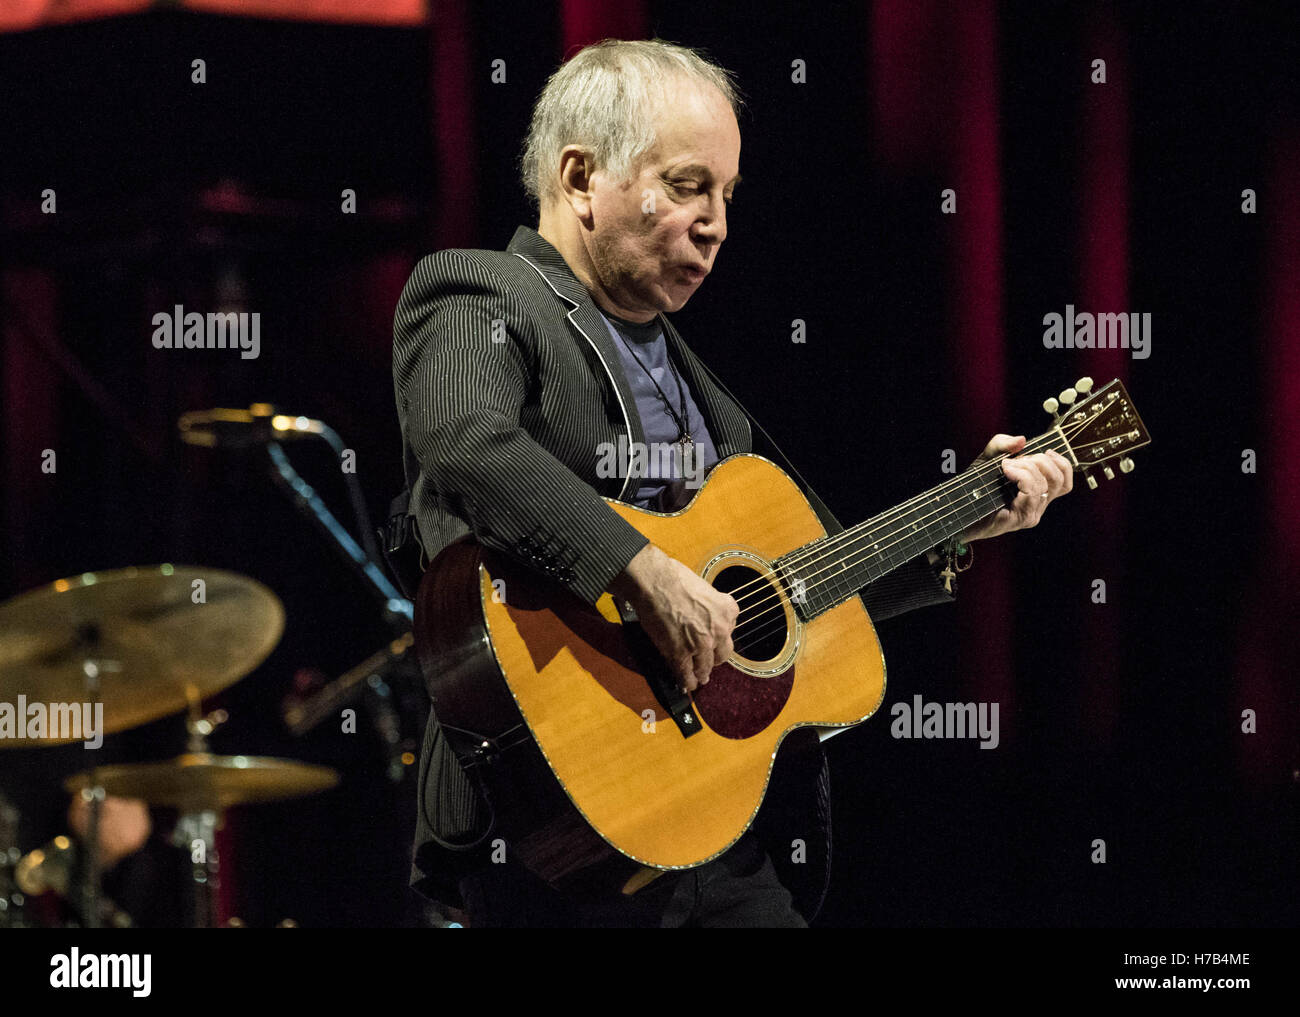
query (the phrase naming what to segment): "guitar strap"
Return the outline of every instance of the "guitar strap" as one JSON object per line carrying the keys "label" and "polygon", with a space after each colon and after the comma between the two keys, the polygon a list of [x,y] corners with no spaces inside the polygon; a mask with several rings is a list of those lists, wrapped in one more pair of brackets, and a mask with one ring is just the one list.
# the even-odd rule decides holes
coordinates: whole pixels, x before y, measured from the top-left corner
{"label": "guitar strap", "polygon": [[696,361],[719,389],[733,401],[750,423],[767,441],[789,474],[793,475],[829,535],[842,531],[843,527],[822,501],[772,436],[706,363],[697,356]]}
{"label": "guitar strap", "polygon": [[410,511],[410,488],[406,487],[391,502],[385,526],[377,531],[381,548],[390,573],[407,599],[414,601],[422,575],[421,560],[421,548],[416,533],[414,516]]}

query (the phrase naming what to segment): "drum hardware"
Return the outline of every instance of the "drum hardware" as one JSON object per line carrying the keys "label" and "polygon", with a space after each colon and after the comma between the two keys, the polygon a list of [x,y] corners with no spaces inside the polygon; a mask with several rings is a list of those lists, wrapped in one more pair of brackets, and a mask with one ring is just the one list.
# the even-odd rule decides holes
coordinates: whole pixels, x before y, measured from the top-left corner
{"label": "drum hardware", "polygon": [[[61,834],[41,848],[35,850],[22,857],[15,870],[17,884],[24,894],[36,897],[49,892],[69,900],[75,900],[78,885],[74,885],[78,858],[78,848],[71,838]],[[115,928],[133,927],[133,919],[109,897],[100,892],[95,895],[99,910],[96,920],[97,924]],[[84,927],[92,927],[90,918],[78,910]]]}
{"label": "drum hardware", "polygon": [[[64,873],[62,896],[79,897],[85,925],[121,924],[120,912],[101,895],[98,850],[102,803],[110,793],[180,810],[173,837],[191,855],[197,925],[214,925],[218,867],[216,836],[226,807],[314,793],[338,783],[336,771],[280,759],[209,754],[206,739],[228,717],[223,710],[200,716],[200,702],[249,674],[270,653],[283,631],[284,611],[276,595],[256,581],[225,571],[166,564],[87,573],[63,579],[0,604],[0,702],[36,690],[52,704],[90,704],[96,712],[96,737],[120,732],[185,709],[188,753],[167,762],[94,767],[67,780],[64,787],[86,800],[89,813],[82,858],[85,878],[77,896]],[[276,414],[261,403],[245,411],[207,411],[181,417],[182,439],[194,444],[266,447],[272,479],[336,546],[383,604],[385,618],[397,634],[391,644],[302,704],[295,734],[313,727],[340,704],[364,694],[389,757],[389,776],[398,781],[413,759],[414,742],[402,739],[400,721],[386,676],[408,663],[412,605],[384,575],[354,473],[345,472],[366,549],[353,540],[287,460],[281,441],[319,436],[341,455],[346,451],[339,436],[322,422]],[[76,844],[65,854],[56,841],[28,857],[23,872],[34,880],[75,858]],[[86,733],[65,726],[33,737],[0,739],[0,748],[66,744]],[[5,889],[6,873],[24,859],[0,852],[0,892]]]}
{"label": "drum hardware", "polygon": [[187,720],[191,751],[172,760],[102,767],[67,779],[65,789],[75,792],[85,789],[93,779],[110,794],[139,799],[151,805],[175,808],[180,813],[173,835],[173,844],[189,853],[197,927],[215,927],[219,872],[216,838],[226,809],[236,805],[275,801],[320,792],[336,785],[340,776],[333,769],[286,760],[254,756],[216,756],[207,751],[206,736],[226,719],[223,710],[200,718],[195,710]]}
{"label": "drum hardware", "polygon": [[[0,703],[17,702],[19,697],[56,704],[92,704],[102,708],[102,735],[121,732],[188,708],[193,698],[206,698],[234,684],[257,667],[276,645],[284,628],[284,610],[275,594],[255,580],[223,570],[165,564],[88,573],[58,581],[0,603]],[[0,749],[48,746],[84,740],[76,737],[0,738]]]}
{"label": "drum hardware", "polygon": [[338,717],[345,706],[364,697],[377,732],[385,749],[388,779],[399,783],[414,762],[416,739],[402,736],[402,711],[394,703],[394,674],[423,691],[423,681],[412,653],[413,635],[408,632],[390,642],[382,649],[332,681],[325,684],[318,672],[300,672],[301,687],[283,701],[282,709],[286,727],[296,736],[304,735],[328,719]]}
{"label": "drum hardware", "polygon": [[15,871],[21,856],[18,841],[19,811],[0,793],[0,928],[21,928],[26,926],[24,892],[18,882]]}
{"label": "drum hardware", "polygon": [[[98,851],[101,806],[108,793],[181,809],[180,829],[205,850],[192,852],[199,923],[212,925],[216,871],[215,835],[223,808],[246,801],[273,800],[331,787],[339,779],[333,770],[256,757],[216,757],[207,753],[206,738],[228,717],[224,710],[201,716],[200,702],[244,677],[270,653],[283,631],[284,611],[277,597],[259,582],[224,570],[161,565],[84,573],[17,596],[0,605],[0,699],[24,702],[28,693],[57,707],[63,730],[43,730],[39,736],[0,739],[0,747],[48,746],[86,739],[84,730],[71,730],[76,705],[94,705],[98,738],[186,709],[189,754],[169,763],[95,767],[65,781],[66,790],[82,796],[89,808],[86,834],[81,848],[84,877],[78,896],[84,925],[98,928],[105,913],[117,924],[102,898]],[[53,852],[31,858],[23,873],[33,879],[63,857],[56,840]]]}

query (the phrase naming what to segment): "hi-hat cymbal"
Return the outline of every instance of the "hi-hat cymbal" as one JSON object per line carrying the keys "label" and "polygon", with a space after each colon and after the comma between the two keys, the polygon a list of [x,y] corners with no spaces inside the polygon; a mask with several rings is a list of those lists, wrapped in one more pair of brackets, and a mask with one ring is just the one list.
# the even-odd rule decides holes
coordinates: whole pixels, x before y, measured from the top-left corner
{"label": "hi-hat cymbal", "polygon": [[317,793],[338,784],[339,774],[331,768],[269,757],[247,756],[217,756],[206,753],[190,753],[162,762],[105,766],[74,775],[64,782],[65,789],[74,793],[91,786],[102,786],[108,795],[140,799],[152,805],[177,808],[183,812],[220,811],[234,805],[271,801]]}
{"label": "hi-hat cymbal", "polygon": [[[0,708],[9,703],[16,712],[20,695],[29,704],[103,703],[103,735],[118,732],[176,712],[235,683],[261,663],[278,642],[284,626],[284,611],[277,596],[257,581],[228,571],[166,564],[81,574],[14,597],[0,606]],[[61,744],[81,739],[66,737],[19,737],[7,731],[0,747],[30,747]],[[97,694],[87,686],[87,669],[97,676]]]}

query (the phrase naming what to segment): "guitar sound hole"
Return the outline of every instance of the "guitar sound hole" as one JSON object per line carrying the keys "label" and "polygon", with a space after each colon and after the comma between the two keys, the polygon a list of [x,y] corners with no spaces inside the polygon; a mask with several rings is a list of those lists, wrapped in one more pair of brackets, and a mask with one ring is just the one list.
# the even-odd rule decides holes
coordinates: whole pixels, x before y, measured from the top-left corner
{"label": "guitar sound hole", "polygon": [[750,566],[730,565],[720,570],[710,580],[714,588],[735,597],[740,607],[737,623],[732,635],[733,645],[740,656],[757,663],[769,661],[777,657],[787,641],[787,622],[783,602],[774,583]]}

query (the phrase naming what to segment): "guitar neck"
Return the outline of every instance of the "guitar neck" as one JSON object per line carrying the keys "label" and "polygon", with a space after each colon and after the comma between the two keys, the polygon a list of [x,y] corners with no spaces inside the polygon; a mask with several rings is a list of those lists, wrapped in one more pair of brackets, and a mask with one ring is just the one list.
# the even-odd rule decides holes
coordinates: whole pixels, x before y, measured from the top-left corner
{"label": "guitar neck", "polygon": [[[806,621],[842,603],[874,581],[1009,504],[1014,499],[1017,487],[1003,475],[1000,457],[979,464],[909,500],[836,535],[821,538],[784,556],[776,564],[793,592],[792,598]],[[1028,441],[1021,455],[1054,450],[1066,455],[1070,448],[1061,432],[1055,429]]]}

